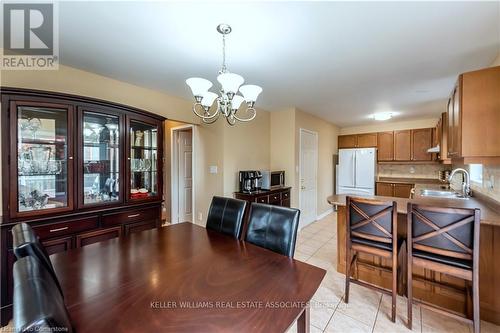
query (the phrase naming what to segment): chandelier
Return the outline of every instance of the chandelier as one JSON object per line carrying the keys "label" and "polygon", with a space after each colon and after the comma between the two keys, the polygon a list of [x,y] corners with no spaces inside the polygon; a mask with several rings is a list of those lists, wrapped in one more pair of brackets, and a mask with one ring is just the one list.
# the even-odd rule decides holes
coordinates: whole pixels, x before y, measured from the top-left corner
{"label": "chandelier", "polygon": [[[247,122],[253,120],[256,115],[256,111],[254,107],[258,95],[262,92],[262,88],[256,85],[242,85],[244,81],[244,77],[228,71],[226,65],[225,45],[226,37],[233,29],[227,24],[221,24],[217,26],[217,30],[222,36],[222,66],[217,79],[221,86],[219,95],[208,90],[214,85],[210,81],[205,79],[196,77],[187,79],[186,84],[190,87],[195,100],[192,111],[206,123],[214,123],[219,117],[222,114],[230,125],[234,125],[236,121]],[[239,110],[244,101],[247,106],[244,110]],[[215,102],[216,108],[212,108]],[[237,95],[239,91],[242,95]]]}

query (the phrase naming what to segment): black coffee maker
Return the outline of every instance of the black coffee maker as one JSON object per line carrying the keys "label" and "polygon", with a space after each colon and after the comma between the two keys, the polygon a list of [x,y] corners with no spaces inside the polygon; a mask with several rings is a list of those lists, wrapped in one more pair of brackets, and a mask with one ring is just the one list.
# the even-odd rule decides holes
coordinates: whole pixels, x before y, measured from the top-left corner
{"label": "black coffee maker", "polygon": [[259,185],[259,179],[263,177],[262,176],[261,172],[257,170],[249,170],[245,171],[240,171],[239,174],[239,188],[240,192],[245,193],[251,193],[260,190]]}

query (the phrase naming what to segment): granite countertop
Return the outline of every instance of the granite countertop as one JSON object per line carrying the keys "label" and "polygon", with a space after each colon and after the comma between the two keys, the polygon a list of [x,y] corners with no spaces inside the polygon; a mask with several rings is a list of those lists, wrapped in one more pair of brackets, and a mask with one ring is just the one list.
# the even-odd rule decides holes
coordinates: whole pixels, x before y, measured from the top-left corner
{"label": "granite countertop", "polygon": [[420,178],[400,177],[379,177],[376,181],[376,182],[385,183],[394,183],[413,184],[444,184],[442,181],[436,178]]}
{"label": "granite countertop", "polygon": [[[407,214],[407,205],[409,202],[419,204],[431,205],[441,207],[464,208],[479,208],[481,211],[481,223],[500,227],[500,203],[499,203],[481,195],[473,193],[474,197],[466,199],[434,198],[436,197],[424,197],[417,194],[413,199],[391,197],[379,196],[361,196],[365,198],[387,201],[396,201],[398,214]],[[332,195],[326,199],[331,205],[346,206],[346,195]],[[419,193],[418,188],[431,188],[436,186],[417,186],[417,193]]]}

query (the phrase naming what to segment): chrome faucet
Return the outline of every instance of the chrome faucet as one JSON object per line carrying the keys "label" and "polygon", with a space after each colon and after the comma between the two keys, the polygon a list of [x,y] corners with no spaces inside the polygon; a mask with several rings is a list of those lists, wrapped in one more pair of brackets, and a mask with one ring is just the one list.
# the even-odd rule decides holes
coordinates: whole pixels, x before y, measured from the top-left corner
{"label": "chrome faucet", "polygon": [[468,171],[462,168],[453,169],[448,178],[448,180],[451,184],[451,181],[454,176],[457,172],[459,172],[463,174],[462,188],[462,195],[465,199],[466,198],[471,196],[470,183],[470,176]]}

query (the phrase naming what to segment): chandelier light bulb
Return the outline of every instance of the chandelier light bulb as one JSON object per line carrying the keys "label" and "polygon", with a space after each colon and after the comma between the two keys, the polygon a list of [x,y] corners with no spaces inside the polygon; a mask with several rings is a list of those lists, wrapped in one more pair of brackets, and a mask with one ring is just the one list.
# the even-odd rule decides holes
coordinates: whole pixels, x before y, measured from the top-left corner
{"label": "chandelier light bulb", "polygon": [[186,84],[190,87],[193,94],[193,96],[198,97],[204,96],[207,91],[211,88],[213,84],[208,80],[202,78],[194,77],[186,80]]}
{"label": "chandelier light bulb", "polygon": [[205,93],[203,96],[201,103],[202,106],[206,108],[210,108],[214,102],[218,95],[212,92],[205,92]]}
{"label": "chandelier light bulb", "polygon": [[231,109],[235,111],[238,110],[242,103],[243,103],[244,99],[242,96],[238,95],[234,95],[233,99],[231,101]]}
{"label": "chandelier light bulb", "polygon": [[243,83],[245,79],[241,76],[237,74],[231,73],[221,73],[217,78],[218,82],[222,85],[222,89],[226,94],[233,93],[233,94],[237,93],[240,87]]}
{"label": "chandelier light bulb", "polygon": [[250,102],[254,102],[258,99],[257,98],[262,91],[262,88],[256,85],[243,85],[245,86],[241,86],[239,90],[243,94],[245,101]]}

